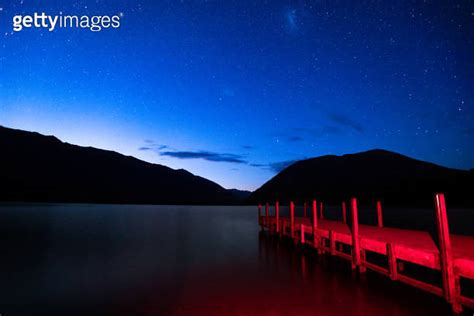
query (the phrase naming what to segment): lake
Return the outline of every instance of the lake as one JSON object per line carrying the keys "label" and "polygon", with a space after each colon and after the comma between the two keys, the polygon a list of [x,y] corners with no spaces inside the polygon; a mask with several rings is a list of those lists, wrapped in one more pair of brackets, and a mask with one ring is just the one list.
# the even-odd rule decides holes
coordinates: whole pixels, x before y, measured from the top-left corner
{"label": "lake", "polygon": [[352,273],[349,262],[326,256],[318,256],[313,251],[259,232],[256,207],[202,206],[155,206],[56,204],[0,204],[0,312],[1,316],[28,315],[292,315],[441,315],[450,314],[450,306],[441,299],[405,285],[393,282],[382,276],[369,272],[362,277]]}

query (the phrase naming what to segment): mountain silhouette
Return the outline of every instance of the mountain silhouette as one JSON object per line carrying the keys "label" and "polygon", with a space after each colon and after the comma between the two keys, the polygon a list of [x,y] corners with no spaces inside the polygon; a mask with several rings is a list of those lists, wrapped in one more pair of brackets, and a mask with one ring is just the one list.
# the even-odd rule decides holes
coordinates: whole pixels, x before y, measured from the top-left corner
{"label": "mountain silhouette", "polygon": [[184,170],[175,170],[161,165],[149,163],[111,151],[73,145],[61,142],[57,137],[43,135],[36,133],[0,127],[0,201],[72,202],[103,203],[178,204],[232,204],[237,200],[232,193],[215,183]]}
{"label": "mountain silhouette", "polygon": [[252,192],[247,190],[232,189],[228,189],[228,190],[232,195],[233,196],[238,200],[244,201],[246,199],[250,196]]}
{"label": "mountain silhouette", "polygon": [[437,192],[445,192],[449,205],[458,205],[463,206],[474,205],[474,172],[447,168],[434,164],[410,158],[393,152],[378,149],[359,153],[340,156],[330,155],[299,161],[286,168],[254,192],[249,198],[248,202],[255,203],[272,202],[278,200],[286,203],[290,200],[301,202],[316,198],[331,203],[339,203],[352,197],[356,197],[368,203],[380,199],[391,205],[405,205],[409,206],[422,205],[427,206],[433,203],[433,195]]}

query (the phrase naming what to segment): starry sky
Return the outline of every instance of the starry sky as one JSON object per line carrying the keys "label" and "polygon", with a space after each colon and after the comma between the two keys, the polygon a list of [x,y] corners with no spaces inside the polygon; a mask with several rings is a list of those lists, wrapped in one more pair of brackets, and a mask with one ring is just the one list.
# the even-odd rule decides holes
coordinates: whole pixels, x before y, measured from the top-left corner
{"label": "starry sky", "polygon": [[[474,1],[425,2],[419,1],[201,1],[123,1],[31,1],[0,1],[0,125],[54,135],[70,143],[113,150],[151,162],[184,169],[212,180],[227,188],[256,189],[280,170],[295,160],[329,154],[342,154],[381,148],[451,167],[469,169],[474,167]],[[41,29],[28,29],[12,33],[12,17],[35,12],[56,15],[61,12],[72,15],[121,15],[121,28],[93,32],[82,29],[58,29],[52,32]]]}

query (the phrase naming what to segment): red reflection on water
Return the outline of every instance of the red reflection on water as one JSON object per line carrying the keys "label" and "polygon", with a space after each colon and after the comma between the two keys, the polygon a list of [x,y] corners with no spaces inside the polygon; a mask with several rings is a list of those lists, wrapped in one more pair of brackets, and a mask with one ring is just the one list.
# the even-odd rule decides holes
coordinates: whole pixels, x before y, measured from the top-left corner
{"label": "red reflection on water", "polygon": [[184,268],[179,277],[168,284],[157,284],[137,304],[119,309],[118,314],[125,312],[143,315],[326,315],[429,315],[440,315],[449,314],[451,308],[446,303],[429,295],[400,284],[393,284],[377,275],[368,273],[366,280],[351,272],[347,262],[329,257],[316,255],[314,251],[259,233],[258,255],[254,262],[236,260],[231,264],[206,265],[199,268],[190,265]]}

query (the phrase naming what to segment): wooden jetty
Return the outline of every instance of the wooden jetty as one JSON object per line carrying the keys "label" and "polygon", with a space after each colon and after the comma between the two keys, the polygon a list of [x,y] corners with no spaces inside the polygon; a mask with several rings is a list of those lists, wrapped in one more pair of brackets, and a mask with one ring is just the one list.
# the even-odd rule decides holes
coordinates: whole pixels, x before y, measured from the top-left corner
{"label": "wooden jetty", "polygon": [[[350,225],[348,219],[346,202],[341,203],[342,221],[324,219],[324,204],[315,200],[311,202],[311,217],[307,213],[308,203],[303,204],[303,217],[295,217],[295,204],[290,201],[289,210],[289,216],[281,217],[279,202],[275,204],[271,215],[269,202],[265,204],[265,213],[262,215],[262,205],[258,205],[258,221],[262,230],[266,230],[270,233],[292,238],[295,242],[315,248],[319,254],[327,253],[350,261],[352,268],[362,274],[368,269],[388,276],[391,280],[400,281],[444,298],[452,305],[453,312],[457,314],[462,312],[463,306],[474,308],[474,298],[466,296],[462,289],[461,279],[467,279],[474,280],[474,236],[450,235],[444,194],[440,193],[435,195],[435,204],[438,239],[437,244],[428,232],[424,231],[384,227],[381,202],[377,201],[377,226],[359,224],[358,215],[358,207],[356,198],[350,199]],[[441,282],[435,284],[426,280],[419,274],[411,274],[405,273],[405,268],[408,264],[434,271],[441,274]],[[372,260],[368,259],[368,254],[377,256],[383,260]]]}

